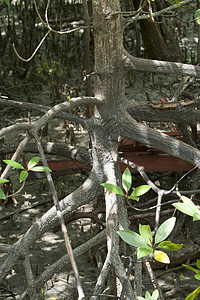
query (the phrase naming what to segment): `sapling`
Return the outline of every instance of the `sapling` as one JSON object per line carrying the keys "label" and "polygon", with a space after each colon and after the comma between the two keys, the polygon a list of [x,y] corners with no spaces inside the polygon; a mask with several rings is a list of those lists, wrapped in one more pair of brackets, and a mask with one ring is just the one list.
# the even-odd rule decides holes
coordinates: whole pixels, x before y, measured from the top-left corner
{"label": "sapling", "polygon": [[101,185],[109,191],[110,191],[119,195],[120,195],[124,196],[127,200],[130,199],[137,201],[139,201],[139,196],[140,196],[146,193],[150,190],[151,187],[148,185],[142,185],[138,187],[135,188],[129,196],[129,192],[132,186],[132,176],[130,171],[129,168],[126,168],[122,176],[122,184],[124,191],[119,187],[113,184],[109,183],[102,183]]}
{"label": "sapling", "polygon": [[[23,182],[23,186],[27,178],[29,173],[28,173],[29,171],[40,172],[51,172],[51,169],[45,166],[36,166],[40,160],[40,157],[36,156],[29,161],[27,161],[26,169],[24,166],[17,162],[10,160],[3,160],[5,163],[17,169],[18,169],[22,170],[19,177],[20,183]],[[6,197],[2,189],[0,189],[0,199],[5,199]],[[10,181],[6,179],[0,179],[0,183],[5,183]],[[8,195],[7,197],[9,197]],[[21,188],[20,189],[21,191]]]}
{"label": "sapling", "polygon": [[128,230],[120,230],[117,232],[122,239],[128,244],[133,246],[137,248],[137,258],[139,259],[152,253],[155,260],[156,260],[162,263],[169,264],[170,260],[168,256],[165,252],[159,249],[170,250],[177,250],[182,248],[183,244],[175,244],[169,241],[164,240],[169,236],[173,229],[175,225],[176,217],[171,217],[161,224],[156,233],[154,238],[149,225],[143,225],[139,224],[139,234],[135,232]]}
{"label": "sapling", "polygon": [[[117,232],[120,237],[127,243],[137,248],[137,257],[138,259],[153,253],[154,259],[160,262],[168,264],[170,260],[167,254],[160,249],[169,250],[177,250],[182,248],[183,244],[175,244],[169,241],[165,241],[172,231],[175,225],[176,219],[175,217],[171,217],[163,223],[161,225],[158,229],[154,237],[153,236],[151,229],[149,225],[139,225],[139,234],[135,232],[128,230],[118,230]],[[106,183],[100,184],[105,188],[110,191],[117,194],[122,195],[127,199],[125,200],[131,199],[139,202],[139,197],[149,191],[151,187],[148,185],[142,185],[134,189],[132,193],[129,196],[129,192],[132,186],[132,176],[129,168],[126,168],[122,176],[122,185],[125,192],[119,187],[110,183]]]}

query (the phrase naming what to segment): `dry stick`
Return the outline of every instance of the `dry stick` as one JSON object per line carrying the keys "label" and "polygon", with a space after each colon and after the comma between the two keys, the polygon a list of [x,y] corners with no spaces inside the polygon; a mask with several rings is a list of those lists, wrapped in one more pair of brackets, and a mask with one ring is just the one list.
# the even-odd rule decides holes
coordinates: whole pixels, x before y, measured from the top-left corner
{"label": "dry stick", "polygon": [[[51,174],[47,172],[46,174],[49,185],[53,198],[54,204],[56,208],[58,218],[60,222],[62,232],[64,237],[66,249],[69,256],[76,280],[78,293],[79,297],[77,298],[80,300],[85,299],[85,297],[80,280],[78,269],[75,261],[71,245],[68,234],[67,233],[67,229],[64,222],[64,218],[62,214],[61,208],[58,199],[57,194],[52,178]],[[36,131],[32,130],[31,132],[33,135],[36,141],[43,165],[48,167],[48,165],[43,149]]]}
{"label": "dry stick", "polygon": [[159,226],[159,224],[161,209],[162,199],[164,192],[163,190],[160,190],[158,193],[157,205],[155,219],[155,226],[153,232],[152,230],[152,235],[154,236]]}
{"label": "dry stick", "polygon": [[160,288],[156,277],[155,276],[153,271],[149,262],[145,262],[144,264],[147,272],[149,276],[151,281],[154,288],[154,289],[158,289],[159,293],[159,297],[161,300],[165,300],[163,294],[162,295],[162,290]]}
{"label": "dry stick", "polygon": [[26,59],[20,56],[17,51],[14,42],[13,44],[13,48],[15,53],[19,59],[25,62],[29,62],[35,55],[39,49],[42,45],[44,41],[50,32],[50,31],[49,29],[42,39],[32,54],[28,59]]}
{"label": "dry stick", "polygon": [[[84,32],[84,69],[86,72],[84,80],[85,84],[85,95],[89,96],[93,96],[93,92],[91,83],[90,78],[91,74],[90,59],[90,52],[91,54],[90,45],[90,28],[86,28]],[[88,5],[86,0],[83,0],[83,4],[84,16],[85,25],[88,26],[90,25],[90,18],[88,9]],[[90,106],[89,109],[89,113],[91,117],[92,111],[91,107]],[[90,76],[88,76],[86,75],[90,74]]]}
{"label": "dry stick", "polygon": [[127,285],[131,271],[134,265],[134,260],[132,256],[129,256],[129,264],[127,272],[125,278],[121,293],[120,298],[121,300],[125,300],[126,292]]}
{"label": "dry stick", "polygon": [[[43,127],[49,120],[64,110],[68,110],[68,109],[76,107],[80,105],[86,105],[91,104],[91,100],[94,105],[97,104],[101,104],[103,99],[101,99],[93,97],[87,97],[84,96],[80,97],[75,97],[70,99],[70,101],[66,101],[60,104],[57,104],[46,112],[40,119],[31,124],[26,122],[14,124],[9,126],[5,128],[0,129],[0,139],[5,137],[7,135],[12,134],[17,131],[30,131],[34,129],[37,131]],[[88,126],[90,125],[86,124],[84,124]]]}
{"label": "dry stick", "polygon": [[[152,232],[152,236],[154,236],[159,226],[160,217],[161,211],[161,205],[162,199],[164,192],[165,191],[161,190],[158,193],[157,207],[156,209],[155,222],[155,226],[153,231]],[[152,284],[155,290],[155,288],[157,288],[159,292],[160,299],[163,300],[164,300],[164,298],[161,290],[158,283],[157,279],[154,274],[150,264],[149,262],[145,262],[145,266],[148,274],[150,278]]]}
{"label": "dry stick", "polygon": [[[115,270],[116,274],[120,281],[124,283],[126,280],[126,273],[123,265],[119,255],[118,252],[117,254],[114,248],[114,253],[110,254],[115,256],[112,259],[113,266]],[[129,300],[135,300],[137,299],[134,294],[131,284],[128,280],[125,293],[126,291],[126,299]]]}
{"label": "dry stick", "polygon": [[[66,254],[60,258],[55,262],[49,266],[36,278],[34,283],[36,288],[39,289],[46,282],[56,273],[65,266],[66,267],[70,264],[70,260],[68,254]],[[74,256],[77,257],[81,255],[93,247],[102,243],[106,242],[106,231],[105,229],[99,233],[83,244],[79,246],[73,250]],[[21,296],[20,300],[21,300],[25,299],[29,291],[29,288],[26,288],[26,289]]]}

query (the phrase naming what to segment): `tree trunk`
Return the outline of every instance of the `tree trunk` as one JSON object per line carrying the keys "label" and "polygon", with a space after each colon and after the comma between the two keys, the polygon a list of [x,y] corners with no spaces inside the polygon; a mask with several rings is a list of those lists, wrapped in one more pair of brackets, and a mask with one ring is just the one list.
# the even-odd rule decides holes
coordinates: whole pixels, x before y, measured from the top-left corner
{"label": "tree trunk", "polygon": [[[115,185],[119,185],[121,175],[117,161],[118,157],[118,146],[120,139],[118,129],[120,125],[120,110],[121,105],[125,105],[126,101],[124,94],[124,73],[119,70],[118,66],[121,61],[121,57],[123,51],[121,17],[119,15],[113,16],[111,14],[116,11],[120,11],[119,1],[114,0],[110,0],[108,5],[107,0],[93,0],[93,20],[94,34],[95,56],[95,69],[96,73],[94,91],[94,97],[102,99],[102,105],[94,106],[94,123],[92,135],[92,147],[94,170],[104,174],[104,180]],[[108,251],[107,258],[104,265],[107,271],[106,265],[113,266],[116,275],[122,284],[125,277],[125,272],[119,254],[119,243],[117,233],[118,228],[127,228],[128,224],[125,207],[122,198],[115,194],[105,191],[106,213],[107,235],[107,247]],[[133,299],[133,294],[129,284],[127,299]],[[95,291],[100,292],[102,287]]]}

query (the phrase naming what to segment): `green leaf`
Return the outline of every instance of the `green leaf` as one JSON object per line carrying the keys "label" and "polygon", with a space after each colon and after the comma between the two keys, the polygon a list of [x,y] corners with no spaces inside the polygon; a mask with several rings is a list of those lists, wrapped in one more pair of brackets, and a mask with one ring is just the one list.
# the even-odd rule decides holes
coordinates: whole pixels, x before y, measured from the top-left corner
{"label": "green leaf", "polygon": [[35,165],[38,165],[36,164],[40,161],[40,157],[36,157],[38,156],[34,157],[28,162],[28,170],[32,169]]}
{"label": "green leaf", "polygon": [[200,280],[200,275],[198,274],[197,273],[194,277],[198,280]]}
{"label": "green leaf", "polygon": [[131,246],[138,247],[147,246],[146,242],[143,239],[140,235],[135,232],[128,230],[120,230],[116,232],[118,233],[118,235],[128,244],[133,245]]}
{"label": "green leaf", "polygon": [[159,243],[157,247],[162,249],[169,250],[178,250],[182,248],[183,244],[175,244],[169,241],[164,241],[160,243]]}
{"label": "green leaf", "polygon": [[123,173],[122,178],[122,185],[126,193],[130,190],[132,183],[132,176],[130,171],[128,167],[127,167]]}
{"label": "green leaf", "polygon": [[199,211],[195,213],[194,213],[193,217],[193,221],[195,221],[200,220],[200,211]]}
{"label": "green leaf", "polygon": [[182,196],[181,199],[184,202],[182,203],[177,203],[172,205],[182,212],[190,216],[193,216],[193,221],[200,220],[200,211],[199,209],[188,197]]}
{"label": "green leaf", "polygon": [[181,196],[181,200],[182,200],[184,204],[186,204],[192,208],[196,208],[194,209],[198,210],[198,208],[192,201],[192,200],[185,196]]}
{"label": "green leaf", "polygon": [[132,193],[129,197],[128,195],[128,198],[136,201],[139,201],[139,197],[134,196],[133,191]]}
{"label": "green leaf", "polygon": [[[197,24],[200,24],[200,19],[199,16],[200,18],[200,9],[198,9],[197,11],[196,9],[195,16],[194,15],[195,19],[197,19],[197,20],[196,20]],[[198,19],[197,18],[199,18],[199,19]]]}
{"label": "green leaf", "polygon": [[41,290],[41,300],[44,300],[44,291],[42,287]]}
{"label": "green leaf", "polygon": [[3,160],[5,163],[15,168],[20,169],[24,169],[24,167],[20,164],[14,161],[10,160]]}
{"label": "green leaf", "polygon": [[24,170],[22,170],[20,174],[20,182],[22,182],[26,180],[28,176],[28,172]]}
{"label": "green leaf", "polygon": [[0,183],[5,183],[10,181],[6,179],[0,179]]}
{"label": "green leaf", "polygon": [[193,300],[200,292],[200,285],[199,287],[187,296],[185,300]]}
{"label": "green leaf", "polygon": [[156,233],[155,238],[155,244],[159,243],[166,239],[169,236],[173,229],[175,225],[176,219],[175,217],[171,217],[161,224]]}
{"label": "green leaf", "polygon": [[196,265],[200,270],[200,260],[198,259],[197,258]]}
{"label": "green leaf", "polygon": [[6,199],[6,197],[4,193],[0,187],[0,199]]}
{"label": "green leaf", "polygon": [[176,203],[171,205],[173,205],[173,206],[183,213],[185,213],[186,215],[193,216],[196,212],[197,214],[196,208],[191,206],[186,205],[188,204],[182,203]]}
{"label": "green leaf", "polygon": [[148,300],[152,300],[152,298],[149,292],[147,290],[145,294],[145,299]]}
{"label": "green leaf", "polygon": [[146,256],[153,252],[153,248],[152,248],[148,246],[143,246],[139,248],[138,247],[137,253],[137,257],[138,259],[142,257]]}
{"label": "green leaf", "polygon": [[191,199],[185,196],[181,196],[181,199],[184,203],[189,205],[190,206],[195,206],[195,205],[191,200]]}
{"label": "green leaf", "polygon": [[154,252],[154,256],[155,260],[156,260],[162,263],[169,264],[170,262],[168,255],[162,251],[156,250]]}
{"label": "green leaf", "polygon": [[6,4],[7,4],[8,8],[10,8],[10,1],[9,0],[5,0]]}
{"label": "green leaf", "polygon": [[200,275],[200,270],[198,270],[190,266],[183,264],[181,265],[192,271],[199,275]]}
{"label": "green leaf", "polygon": [[124,197],[124,194],[120,187],[117,186],[110,183],[102,183],[101,186],[102,186],[107,189],[107,190],[117,194],[119,195],[123,195]]}
{"label": "green leaf", "polygon": [[38,172],[51,172],[53,171],[49,168],[44,166],[38,166],[31,168],[30,172],[31,171]]}
{"label": "green leaf", "polygon": [[147,245],[150,245],[151,247],[153,239],[150,227],[149,225],[143,225],[139,224],[139,232],[143,239],[146,241]]}
{"label": "green leaf", "polygon": [[157,289],[153,291],[152,296],[152,300],[157,300],[159,296],[159,291]]}
{"label": "green leaf", "polygon": [[142,185],[140,186],[135,188],[131,195],[137,197],[142,195],[148,192],[151,187],[148,185]]}

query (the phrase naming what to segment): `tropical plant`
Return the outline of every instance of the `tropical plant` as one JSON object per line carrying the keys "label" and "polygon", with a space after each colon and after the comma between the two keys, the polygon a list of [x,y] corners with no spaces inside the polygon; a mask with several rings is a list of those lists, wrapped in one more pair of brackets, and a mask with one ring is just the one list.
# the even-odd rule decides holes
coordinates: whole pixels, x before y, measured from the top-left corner
{"label": "tropical plant", "polygon": [[137,299],[138,300],[157,300],[159,296],[159,293],[157,289],[153,291],[152,295],[149,295],[151,294],[147,291],[146,290],[145,297],[146,298],[138,296]]}
{"label": "tropical plant", "polygon": [[128,230],[119,230],[118,233],[121,238],[128,244],[138,248],[137,251],[137,257],[138,259],[153,253],[153,257],[158,261],[167,264],[171,262],[167,254],[159,249],[170,250],[177,250],[182,248],[183,244],[175,244],[169,241],[164,240],[169,236],[173,229],[175,224],[176,218],[172,217],[163,222],[158,229],[155,235],[154,239],[149,225],[139,225],[139,234],[135,232]]}
{"label": "tropical plant", "polygon": [[[14,168],[22,170],[19,177],[20,183],[25,181],[27,179],[29,170],[30,171],[37,172],[51,172],[51,169],[47,167],[43,166],[36,166],[40,160],[40,157],[36,156],[29,161],[27,161],[27,165],[25,169],[20,163],[10,160],[3,160],[3,162],[9,165]],[[0,199],[5,199],[6,197],[2,189],[0,189]],[[6,183],[10,181],[6,179],[0,179],[0,183]]]}
{"label": "tropical plant", "polygon": [[119,187],[113,184],[109,183],[102,183],[101,185],[109,191],[123,196],[127,199],[131,199],[137,201],[139,201],[139,196],[141,196],[148,192],[149,191],[151,187],[148,185],[142,185],[138,187],[135,188],[129,196],[129,191],[131,190],[132,184],[132,176],[130,171],[128,167],[127,167],[123,173],[122,178],[122,185],[125,192]]}

